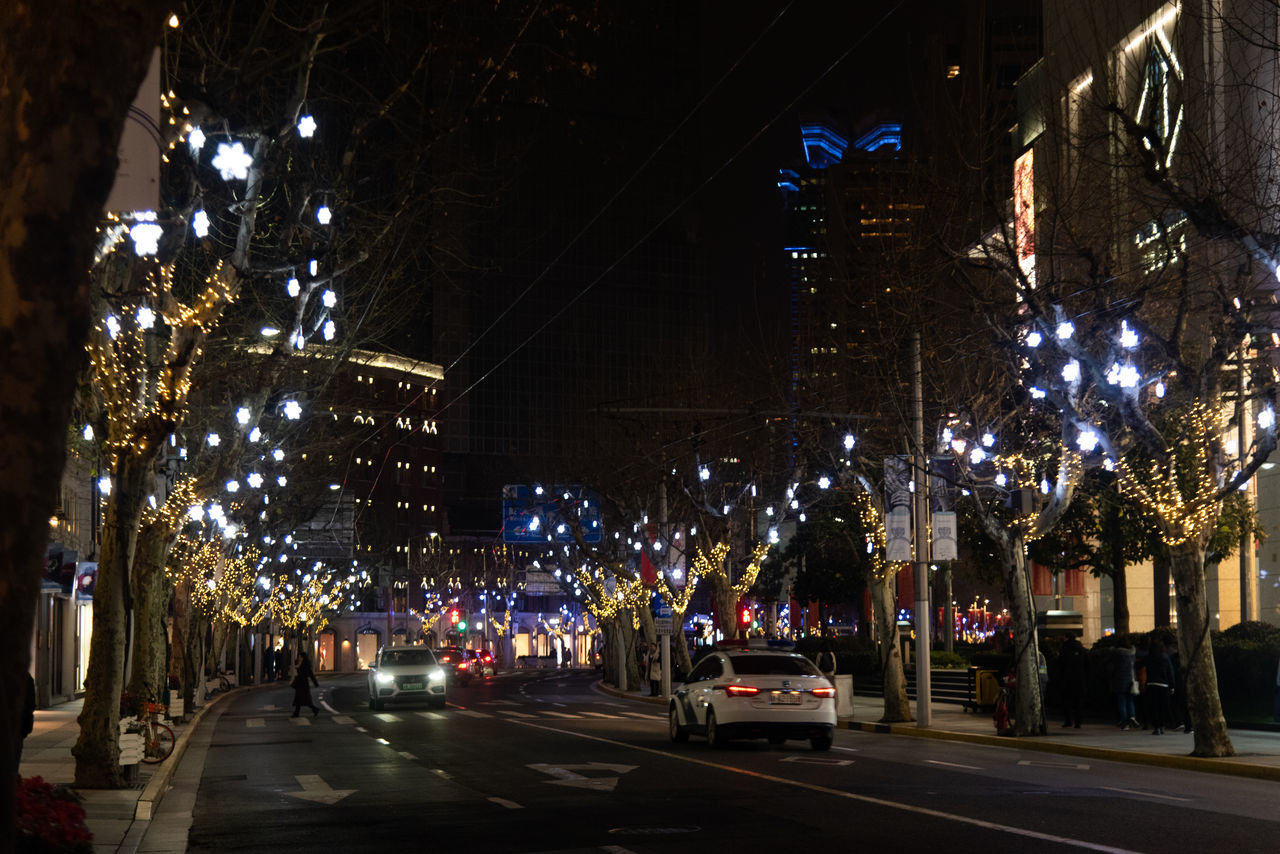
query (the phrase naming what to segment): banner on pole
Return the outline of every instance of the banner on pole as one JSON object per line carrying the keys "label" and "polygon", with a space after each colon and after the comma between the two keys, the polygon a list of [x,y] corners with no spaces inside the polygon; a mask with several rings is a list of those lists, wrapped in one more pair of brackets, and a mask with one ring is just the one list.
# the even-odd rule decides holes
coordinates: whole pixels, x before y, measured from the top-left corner
{"label": "banner on pole", "polygon": [[892,562],[911,561],[911,508],[912,500],[910,458],[903,456],[885,457],[884,466],[886,545],[886,560]]}
{"label": "banner on pole", "polygon": [[931,512],[932,552],[931,559],[935,561],[956,560],[958,555],[957,524],[955,509],[956,490],[955,461],[948,457],[936,457],[930,459],[930,485],[929,496]]}

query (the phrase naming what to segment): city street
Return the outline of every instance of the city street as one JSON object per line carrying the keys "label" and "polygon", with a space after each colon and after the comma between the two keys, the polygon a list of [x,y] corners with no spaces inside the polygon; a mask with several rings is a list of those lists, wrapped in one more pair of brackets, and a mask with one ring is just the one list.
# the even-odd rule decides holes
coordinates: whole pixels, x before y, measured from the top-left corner
{"label": "city street", "polygon": [[248,691],[219,702],[193,739],[175,784],[200,774],[193,810],[182,797],[167,797],[139,851],[168,850],[151,839],[161,829],[189,820],[188,851],[256,851],[317,847],[340,851],[394,851],[410,840],[477,851],[702,851],[824,844],[884,846],[885,850],[930,850],[959,841],[987,850],[1273,851],[1277,837],[1276,783],[998,747],[839,730],[832,751],[814,754],[805,742],[743,742],[715,751],[696,735],[684,746],[669,743],[662,706],[601,694],[593,672],[521,671],[451,690],[446,710],[394,706],[379,714],[368,710],[362,675],[324,681],[320,716],[292,719],[287,687]]}

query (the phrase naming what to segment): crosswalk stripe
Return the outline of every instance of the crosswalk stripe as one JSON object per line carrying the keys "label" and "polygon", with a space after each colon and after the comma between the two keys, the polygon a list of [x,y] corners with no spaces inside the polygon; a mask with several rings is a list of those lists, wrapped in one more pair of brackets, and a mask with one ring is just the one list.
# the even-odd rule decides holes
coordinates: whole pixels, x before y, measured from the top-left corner
{"label": "crosswalk stripe", "polygon": [[374,716],[382,721],[391,723],[398,722],[402,719],[399,716],[388,713],[378,713]]}
{"label": "crosswalk stripe", "polygon": [[524,719],[528,719],[538,717],[535,715],[506,709],[502,710],[503,715]]}
{"label": "crosswalk stripe", "polygon": [[461,709],[456,712],[462,715],[481,718],[490,718],[494,715],[487,713],[465,709]]}
{"label": "crosswalk stripe", "polygon": [[615,714],[611,714],[589,711],[585,711],[581,714],[595,718],[610,719],[618,719],[622,716]]}
{"label": "crosswalk stripe", "polygon": [[265,720],[262,718],[247,718],[245,722],[247,728],[258,728],[265,727]]}
{"label": "crosswalk stripe", "polygon": [[566,719],[579,719],[582,717],[578,714],[568,713],[548,710],[542,712],[542,715]]}
{"label": "crosswalk stripe", "polygon": [[420,711],[416,713],[422,717],[430,719],[442,719],[446,717],[444,714],[434,711]]}
{"label": "crosswalk stripe", "polygon": [[354,723],[354,719],[352,717],[345,715],[332,715],[331,720],[336,723],[345,725]]}
{"label": "crosswalk stripe", "polygon": [[311,726],[312,722],[310,719],[302,717],[295,718],[291,718],[291,724],[298,726]]}
{"label": "crosswalk stripe", "polygon": [[648,720],[664,717],[662,715],[656,714],[650,714],[634,712],[623,712],[620,714],[630,717]]}

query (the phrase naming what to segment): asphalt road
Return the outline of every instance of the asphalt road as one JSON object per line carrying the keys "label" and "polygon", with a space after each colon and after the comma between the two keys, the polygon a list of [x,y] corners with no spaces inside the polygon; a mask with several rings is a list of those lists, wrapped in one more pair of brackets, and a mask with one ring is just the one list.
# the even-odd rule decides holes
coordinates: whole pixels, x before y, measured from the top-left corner
{"label": "asphalt road", "polygon": [[791,850],[833,845],[887,852],[957,850],[960,845],[979,851],[1275,851],[1280,845],[1280,786],[1274,783],[952,742],[839,730],[831,752],[815,753],[801,740],[774,747],[757,740],[714,750],[696,735],[684,746],[669,743],[662,707],[611,697],[594,689],[595,674],[525,671],[449,690],[449,707],[436,712],[417,705],[370,712],[362,675],[322,682],[322,715],[292,719],[289,688],[249,691],[218,706],[189,830],[189,852],[320,850],[342,852],[463,851],[467,852],[696,852]]}

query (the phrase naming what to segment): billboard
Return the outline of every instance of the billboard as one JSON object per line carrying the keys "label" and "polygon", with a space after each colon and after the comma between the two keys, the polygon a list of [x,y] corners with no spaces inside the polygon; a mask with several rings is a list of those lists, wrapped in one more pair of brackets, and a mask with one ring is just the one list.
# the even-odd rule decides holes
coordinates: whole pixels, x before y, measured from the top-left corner
{"label": "billboard", "polygon": [[598,500],[594,494],[577,485],[532,486],[520,484],[511,484],[503,486],[503,542],[511,544],[575,543],[575,529],[579,531],[584,542],[594,544],[603,541],[603,531]]}

